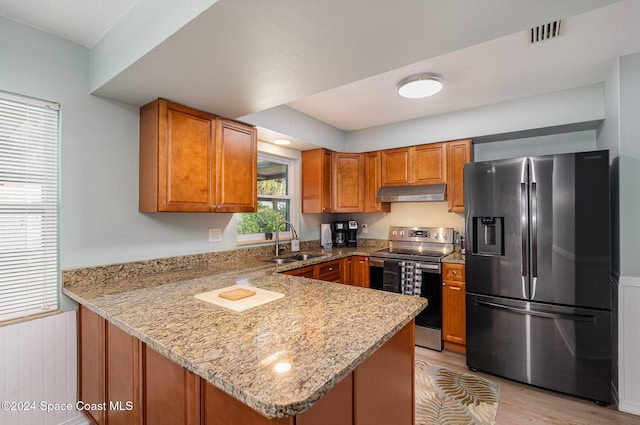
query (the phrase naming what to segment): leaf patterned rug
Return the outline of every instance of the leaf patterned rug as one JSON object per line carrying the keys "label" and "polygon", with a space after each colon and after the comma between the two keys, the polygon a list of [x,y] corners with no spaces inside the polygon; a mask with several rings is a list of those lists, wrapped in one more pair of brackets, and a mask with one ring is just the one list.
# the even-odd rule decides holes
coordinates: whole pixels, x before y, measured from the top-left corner
{"label": "leaf patterned rug", "polygon": [[416,425],[460,425],[464,424],[483,425],[494,425],[500,391],[500,387],[498,383],[467,373],[460,372],[449,369],[420,360],[416,360],[415,381]]}

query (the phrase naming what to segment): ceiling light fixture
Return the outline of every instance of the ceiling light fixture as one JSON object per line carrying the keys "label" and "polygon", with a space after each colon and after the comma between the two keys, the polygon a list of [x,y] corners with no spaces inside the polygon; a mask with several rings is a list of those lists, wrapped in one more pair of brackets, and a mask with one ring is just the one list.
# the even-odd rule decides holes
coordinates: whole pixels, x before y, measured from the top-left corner
{"label": "ceiling light fixture", "polygon": [[286,139],[277,139],[273,141],[274,144],[281,145],[288,145],[292,142],[290,140]]}
{"label": "ceiling light fixture", "polygon": [[398,92],[402,97],[414,99],[431,96],[439,92],[443,87],[443,79],[440,75],[429,73],[418,73],[409,76],[401,80],[398,84]]}

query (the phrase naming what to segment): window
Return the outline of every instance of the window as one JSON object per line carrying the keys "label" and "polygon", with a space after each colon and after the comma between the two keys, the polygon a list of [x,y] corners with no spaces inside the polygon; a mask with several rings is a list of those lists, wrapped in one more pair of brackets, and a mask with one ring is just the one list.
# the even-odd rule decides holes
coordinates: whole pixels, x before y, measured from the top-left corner
{"label": "window", "polygon": [[[275,225],[282,220],[291,220],[292,191],[292,179],[293,161],[259,153],[257,163],[258,173],[258,211],[254,213],[242,213],[237,216],[237,242],[257,241],[268,239],[266,233],[275,233]],[[281,225],[281,237],[291,237],[291,230],[288,225]]]}
{"label": "window", "polygon": [[58,310],[58,173],[59,105],[53,104],[0,92],[0,322]]}

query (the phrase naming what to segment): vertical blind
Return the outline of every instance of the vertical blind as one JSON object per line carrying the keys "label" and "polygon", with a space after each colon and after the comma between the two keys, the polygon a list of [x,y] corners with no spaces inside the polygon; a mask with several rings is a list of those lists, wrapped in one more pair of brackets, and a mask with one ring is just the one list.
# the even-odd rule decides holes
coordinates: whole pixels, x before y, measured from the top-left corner
{"label": "vertical blind", "polygon": [[58,181],[59,105],[0,92],[0,322],[55,310],[58,308],[58,283],[59,277],[58,254]]}

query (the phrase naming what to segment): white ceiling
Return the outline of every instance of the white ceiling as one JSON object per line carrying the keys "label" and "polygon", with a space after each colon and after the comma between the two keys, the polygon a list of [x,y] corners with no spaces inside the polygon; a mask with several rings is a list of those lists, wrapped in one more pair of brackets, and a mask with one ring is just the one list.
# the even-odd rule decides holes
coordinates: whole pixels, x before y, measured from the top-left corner
{"label": "white ceiling", "polygon": [[96,42],[111,29],[114,24],[125,14],[136,0],[18,0],[0,0],[0,15],[75,42],[89,48],[93,47]]}
{"label": "white ceiling", "polygon": [[[97,89],[96,94],[139,106],[159,96],[226,116],[239,117],[284,104],[343,130],[354,130],[546,93],[604,81],[617,56],[640,51],[640,0],[541,0],[534,2],[527,0],[450,0],[446,2],[434,0],[334,0],[301,2],[297,0],[220,0],[196,18]],[[0,0],[0,14],[91,48],[137,2],[130,0],[27,0],[17,1]],[[401,99],[396,93],[396,82],[413,72],[437,72],[445,77],[445,89],[432,98],[417,100]],[[561,37],[532,45],[528,40],[528,27],[563,18]]]}

